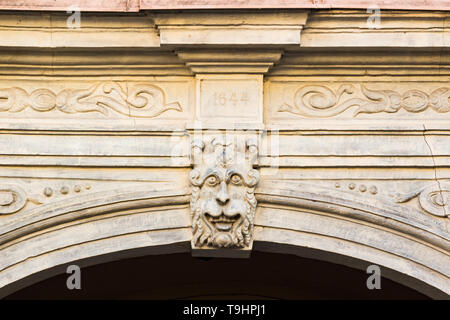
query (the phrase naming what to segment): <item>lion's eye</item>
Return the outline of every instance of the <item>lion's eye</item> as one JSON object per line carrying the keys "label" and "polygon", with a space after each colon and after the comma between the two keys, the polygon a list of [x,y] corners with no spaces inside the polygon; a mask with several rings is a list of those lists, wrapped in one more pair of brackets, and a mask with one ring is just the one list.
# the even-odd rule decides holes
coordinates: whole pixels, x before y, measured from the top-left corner
{"label": "lion's eye", "polygon": [[211,176],[207,178],[206,183],[211,186],[215,186],[218,182],[218,178],[215,176]]}
{"label": "lion's eye", "polygon": [[233,175],[232,175],[230,180],[231,182],[232,183],[236,185],[240,185],[242,183],[242,179],[240,175],[236,174],[235,174]]}

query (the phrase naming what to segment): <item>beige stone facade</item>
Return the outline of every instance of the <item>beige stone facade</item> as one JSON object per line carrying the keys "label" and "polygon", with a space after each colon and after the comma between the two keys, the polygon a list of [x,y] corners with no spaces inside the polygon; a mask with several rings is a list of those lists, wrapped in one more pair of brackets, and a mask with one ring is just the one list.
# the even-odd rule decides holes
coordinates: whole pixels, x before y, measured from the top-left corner
{"label": "beige stone facade", "polygon": [[385,276],[433,298],[446,298],[450,292],[450,234],[450,13],[446,11],[405,11],[383,10],[377,18],[363,10],[303,10],[299,9],[247,10],[172,11],[128,13],[81,13],[78,26],[63,12],[0,11],[0,297],[64,271],[65,265],[76,262],[83,266],[135,256],[192,251],[193,256],[246,258],[255,251],[295,254],[363,269],[369,263],[385,267]]}

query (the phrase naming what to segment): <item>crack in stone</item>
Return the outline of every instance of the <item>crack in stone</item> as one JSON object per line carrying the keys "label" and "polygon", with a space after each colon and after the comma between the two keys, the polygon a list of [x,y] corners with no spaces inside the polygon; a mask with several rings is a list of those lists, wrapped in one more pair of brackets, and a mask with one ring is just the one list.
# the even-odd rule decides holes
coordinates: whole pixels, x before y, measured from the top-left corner
{"label": "crack in stone", "polygon": [[443,206],[442,206],[446,217],[448,214],[446,210],[446,206],[444,202],[444,197],[442,188],[439,180],[437,176],[436,162],[435,161],[431,146],[429,144],[426,138],[426,134],[425,133],[427,129],[426,128],[424,123],[423,126],[423,135],[424,141],[428,148],[429,149],[433,164],[434,176],[435,180],[437,183],[438,184],[439,192]]}

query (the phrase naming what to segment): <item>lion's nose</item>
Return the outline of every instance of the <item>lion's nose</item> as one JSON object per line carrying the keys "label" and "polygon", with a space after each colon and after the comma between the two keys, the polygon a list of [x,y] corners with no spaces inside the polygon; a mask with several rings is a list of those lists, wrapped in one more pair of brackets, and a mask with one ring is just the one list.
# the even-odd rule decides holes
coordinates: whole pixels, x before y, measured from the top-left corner
{"label": "lion's nose", "polygon": [[216,197],[216,200],[223,205],[224,205],[228,202],[229,198],[229,195],[228,195],[226,183],[223,180],[220,185],[220,189]]}

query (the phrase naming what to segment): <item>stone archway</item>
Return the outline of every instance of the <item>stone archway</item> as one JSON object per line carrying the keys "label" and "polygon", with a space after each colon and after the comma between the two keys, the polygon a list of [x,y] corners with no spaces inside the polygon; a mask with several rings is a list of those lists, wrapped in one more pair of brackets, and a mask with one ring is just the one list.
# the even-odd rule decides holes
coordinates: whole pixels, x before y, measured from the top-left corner
{"label": "stone archway", "polygon": [[[186,190],[161,189],[152,191],[146,190],[130,192],[117,191],[110,194],[100,193],[77,198],[73,203],[61,202],[42,207],[31,213],[28,221],[18,221],[7,226],[10,230],[3,233],[1,249],[2,258],[1,275],[1,296],[53,274],[63,271],[60,267],[73,261],[84,260],[87,265],[134,255],[167,253],[188,250],[191,236],[191,226],[188,210],[189,195]],[[20,280],[29,277],[25,282]]]}
{"label": "stone archway", "polygon": [[388,269],[386,276],[433,297],[442,298],[448,295],[449,278],[448,269],[448,241],[446,232],[435,225],[432,217],[426,217],[419,211],[415,212],[387,202],[377,201],[374,207],[363,197],[345,192],[332,190],[299,183],[280,183],[272,182],[261,185],[257,191],[257,198],[260,205],[255,224],[255,245],[273,252],[284,252],[322,259],[361,268],[367,268],[364,264],[352,262],[352,258],[383,266]]}
{"label": "stone archway", "polygon": [[[345,192],[329,191],[316,187],[299,184],[281,185],[263,183],[255,190],[258,206],[255,218],[254,241],[254,251],[291,254],[307,258],[317,259],[361,269],[365,269],[370,264],[377,264],[383,268],[383,276],[416,290],[433,298],[443,298],[447,296],[448,283],[446,245],[443,232],[433,226],[430,219],[402,220],[403,208],[386,203],[383,207],[378,201],[378,207],[372,207],[362,199]],[[1,295],[5,296],[39,281],[64,272],[67,265],[75,261],[82,267],[139,256],[191,252],[191,242],[192,236],[188,189],[152,191],[118,192],[87,200],[80,197],[77,203],[52,205],[52,210],[44,208],[31,214],[35,222],[19,226],[20,222],[11,226],[11,231],[3,234],[2,253],[6,258],[2,260],[1,277]]]}

